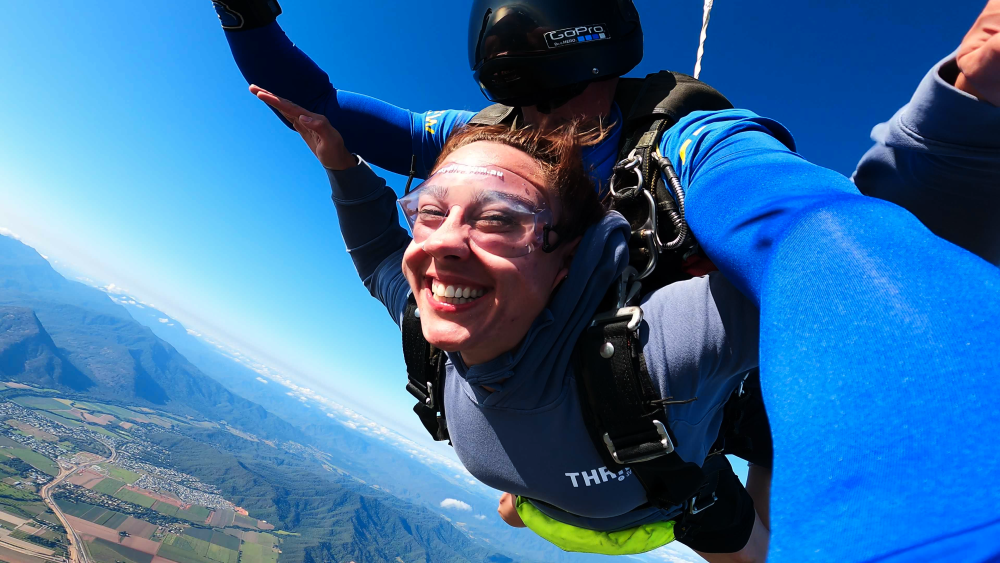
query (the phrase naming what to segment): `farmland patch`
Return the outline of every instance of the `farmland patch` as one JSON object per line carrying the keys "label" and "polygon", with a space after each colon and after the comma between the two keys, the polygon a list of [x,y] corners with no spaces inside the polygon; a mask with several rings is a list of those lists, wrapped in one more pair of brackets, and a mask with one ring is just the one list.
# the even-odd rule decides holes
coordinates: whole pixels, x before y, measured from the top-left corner
{"label": "farmland patch", "polygon": [[102,538],[96,538],[88,543],[88,547],[95,559],[107,561],[119,561],[123,560],[129,563],[151,563],[154,556],[118,543],[109,541]]}
{"label": "farmland patch", "polygon": [[109,496],[114,496],[124,485],[124,483],[111,478],[106,478],[93,486],[93,490]]}

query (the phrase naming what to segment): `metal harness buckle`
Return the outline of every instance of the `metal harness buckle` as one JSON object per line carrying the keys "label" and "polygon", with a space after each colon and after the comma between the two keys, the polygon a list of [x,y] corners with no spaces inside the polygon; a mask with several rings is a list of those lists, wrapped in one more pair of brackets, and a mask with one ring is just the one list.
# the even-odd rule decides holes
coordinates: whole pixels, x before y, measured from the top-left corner
{"label": "metal harness buckle", "polygon": [[688,509],[688,513],[691,515],[696,515],[701,512],[711,507],[716,503],[718,499],[716,493],[713,491],[711,495],[711,502],[704,506],[698,506],[697,502],[700,497],[696,496],[690,499]]}
{"label": "metal harness buckle", "polygon": [[427,397],[424,402],[427,407],[433,409],[435,408],[434,396],[433,383],[430,381],[426,382],[427,393]]}
{"label": "metal harness buckle", "polygon": [[603,439],[605,444],[616,463],[623,465],[647,461],[672,453],[674,450],[674,446],[665,426],[663,423],[657,420],[651,421],[660,437],[659,443],[662,450],[649,454],[625,459],[621,459],[616,448],[608,433],[604,434]]}
{"label": "metal harness buckle", "polygon": [[598,314],[594,316],[590,325],[592,328],[600,324],[605,324],[604,321],[611,321],[623,317],[631,317],[626,327],[631,331],[637,330],[642,320],[643,316],[642,309],[636,306],[624,307],[619,309]]}

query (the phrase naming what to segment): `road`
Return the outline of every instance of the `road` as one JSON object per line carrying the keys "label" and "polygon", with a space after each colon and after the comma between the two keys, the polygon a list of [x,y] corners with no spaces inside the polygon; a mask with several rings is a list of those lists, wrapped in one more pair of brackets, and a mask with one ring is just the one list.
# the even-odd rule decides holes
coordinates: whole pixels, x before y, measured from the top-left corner
{"label": "road", "polygon": [[[77,470],[79,466],[63,461],[59,463],[60,471],[58,476],[41,488],[40,495],[44,501],[52,510],[66,530],[69,543],[69,560],[73,563],[93,563],[83,544],[77,532],[73,529],[65,515],[51,496],[51,492]],[[111,463],[117,460],[117,452],[112,444],[108,442],[101,442],[111,450],[111,456],[104,461]]]}

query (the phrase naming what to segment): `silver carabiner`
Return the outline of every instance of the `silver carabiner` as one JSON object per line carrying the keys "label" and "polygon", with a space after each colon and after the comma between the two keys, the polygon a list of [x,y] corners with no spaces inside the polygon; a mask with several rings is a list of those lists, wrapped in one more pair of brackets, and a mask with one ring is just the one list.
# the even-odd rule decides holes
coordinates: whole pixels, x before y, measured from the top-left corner
{"label": "silver carabiner", "polygon": [[[633,151],[629,156],[616,164],[615,169],[620,167],[635,174],[637,181],[635,187],[642,187],[644,178],[641,171],[642,157]],[[618,172],[613,171],[609,187],[609,192],[612,197],[618,197],[618,193],[615,188]]]}
{"label": "silver carabiner", "polygon": [[646,200],[649,208],[647,218],[643,225],[639,228],[639,235],[646,240],[647,248],[650,254],[649,262],[643,272],[639,274],[637,279],[643,279],[648,276],[654,271],[658,261],[658,257],[663,249],[663,245],[658,236],[658,228],[656,214],[656,205],[652,195],[648,190],[641,190]]}

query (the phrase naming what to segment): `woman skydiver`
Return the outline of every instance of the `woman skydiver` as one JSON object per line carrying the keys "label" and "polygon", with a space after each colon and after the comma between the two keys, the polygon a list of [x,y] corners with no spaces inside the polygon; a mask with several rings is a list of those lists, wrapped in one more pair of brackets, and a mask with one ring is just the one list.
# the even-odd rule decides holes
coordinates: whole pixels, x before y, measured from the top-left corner
{"label": "woman skydiver", "polygon": [[[656,507],[647,502],[645,489],[626,467],[611,473],[590,438],[575,388],[572,350],[607,293],[628,267],[628,223],[617,213],[606,214],[580,161],[581,139],[570,129],[547,133],[504,126],[471,128],[450,138],[427,180],[399,201],[414,238],[398,225],[394,192],[364,163],[347,151],[339,135],[326,119],[261,92],[259,97],[284,111],[329,173],[344,239],[364,284],[400,324],[410,295],[414,296],[424,337],[431,345],[448,352],[444,394],[450,437],[461,462],[481,482],[517,496],[517,512],[527,526],[565,549],[613,554],[634,553],[656,548],[674,538],[674,523],[685,507]],[[681,457],[701,467],[718,437],[726,401],[757,362],[757,313],[754,306],[717,273],[654,290],[643,302],[642,344],[650,374],[660,396],[694,397],[698,400],[663,407]],[[723,456],[715,455],[710,463],[726,465],[717,488],[720,503],[733,502],[708,551],[698,551],[710,561],[764,561],[769,534]]]}

